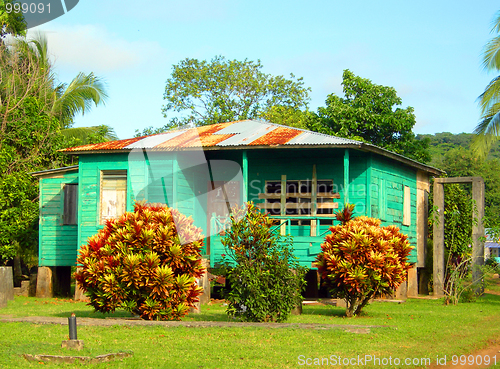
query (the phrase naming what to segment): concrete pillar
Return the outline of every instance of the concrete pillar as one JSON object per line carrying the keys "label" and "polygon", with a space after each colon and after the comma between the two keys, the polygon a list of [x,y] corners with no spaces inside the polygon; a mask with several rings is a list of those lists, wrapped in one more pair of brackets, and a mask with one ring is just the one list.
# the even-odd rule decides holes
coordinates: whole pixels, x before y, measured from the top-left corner
{"label": "concrete pillar", "polygon": [[210,302],[210,282],[208,278],[208,269],[210,266],[210,261],[207,259],[202,259],[202,264],[206,271],[196,282],[198,286],[200,286],[203,290],[202,294],[199,297],[199,302],[195,303],[195,307],[190,307],[190,313],[201,313],[201,304],[205,304]]}
{"label": "concrete pillar", "polygon": [[415,263],[412,268],[408,271],[407,288],[407,297],[417,297],[418,295],[418,286],[417,267]]}
{"label": "concrete pillar", "polygon": [[397,300],[404,300],[404,302],[407,298],[408,293],[407,289],[408,285],[407,286],[407,281],[404,281],[396,290],[393,295],[393,298]]}
{"label": "concrete pillar", "polygon": [[207,259],[202,259],[202,264],[206,271],[202,276],[202,277],[198,279],[198,284],[202,289],[203,287],[203,292],[201,296],[200,297],[200,303],[202,304],[206,304],[210,302],[211,295],[210,294],[210,282],[208,278],[208,269],[210,266],[210,261]]}
{"label": "concrete pillar", "polygon": [[0,308],[7,306],[7,302],[14,299],[14,293],[13,272],[12,267],[0,267]]}
{"label": "concrete pillar", "polygon": [[[78,282],[76,280],[75,285],[75,293],[74,300],[77,301],[89,302],[90,300],[84,293],[84,292],[81,288]],[[82,267],[77,267],[77,271],[79,271],[81,268]]]}
{"label": "concrete pillar", "polygon": [[36,297],[41,298],[49,298],[53,297],[53,272],[51,267],[38,267],[37,280]]}
{"label": "concrete pillar", "polygon": [[444,293],[445,265],[444,228],[444,188],[443,183],[438,182],[436,178],[434,182],[434,207],[436,210],[433,226],[433,280],[434,296],[438,297],[442,297]]}
{"label": "concrete pillar", "polygon": [[474,177],[472,184],[472,195],[474,204],[473,215],[473,221],[472,238],[473,246],[472,257],[473,266],[472,270],[473,276],[473,281],[481,281],[476,283],[476,293],[480,295],[484,293],[484,286],[482,282],[483,276],[482,266],[484,265],[484,236],[485,236],[483,220],[485,208],[484,197],[485,188],[484,187],[484,180],[480,177]]}

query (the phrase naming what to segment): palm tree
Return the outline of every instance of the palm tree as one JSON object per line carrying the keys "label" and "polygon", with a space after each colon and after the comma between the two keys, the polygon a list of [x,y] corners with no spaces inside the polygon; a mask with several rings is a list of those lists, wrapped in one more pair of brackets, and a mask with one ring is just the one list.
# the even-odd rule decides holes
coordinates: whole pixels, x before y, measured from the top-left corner
{"label": "palm tree", "polygon": [[47,38],[43,35],[39,34],[29,41],[25,38],[17,38],[12,45],[14,52],[18,52],[22,55],[28,55],[37,61],[37,66],[43,71],[45,79],[44,83],[45,87],[43,91],[45,98],[51,100],[50,110],[53,115],[57,117],[60,123],[61,132],[68,144],[74,143],[75,141],[85,144],[93,137],[99,134],[102,140],[109,140],[118,139],[112,127],[106,125],[102,126],[72,128],[74,121],[74,117],[81,113],[82,115],[91,110],[93,105],[97,106],[104,103],[108,96],[105,90],[105,86],[101,78],[92,73],[86,74],[80,72],[69,84],[61,83],[57,81],[53,72],[53,67],[49,58]]}
{"label": "palm tree", "polygon": [[[488,83],[488,85],[485,90],[478,98],[481,109],[481,120],[476,127],[474,131],[476,135],[473,141],[472,146],[475,152],[481,156],[485,156],[490,149],[493,143],[497,141],[500,136],[500,74]],[[492,31],[498,33],[499,35],[491,39],[485,46],[483,57],[483,66],[486,70],[491,71],[500,72],[500,13],[500,11],[496,17]]]}

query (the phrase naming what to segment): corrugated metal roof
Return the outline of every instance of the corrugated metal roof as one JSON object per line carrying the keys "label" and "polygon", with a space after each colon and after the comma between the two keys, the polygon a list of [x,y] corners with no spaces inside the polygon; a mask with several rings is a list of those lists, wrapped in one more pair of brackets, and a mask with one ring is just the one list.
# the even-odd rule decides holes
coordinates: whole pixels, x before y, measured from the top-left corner
{"label": "corrugated metal roof", "polygon": [[162,143],[180,135],[186,131],[184,130],[179,130],[177,131],[167,132],[151,136],[147,136],[127,146],[127,148],[131,149],[138,148],[152,148]]}
{"label": "corrugated metal roof", "polygon": [[443,171],[426,165],[376,146],[358,141],[309,131],[292,127],[254,120],[240,121],[216,124],[201,127],[178,130],[155,135],[69,148],[61,151],[74,154],[80,154],[96,152],[129,151],[133,149],[148,149],[158,151],[188,150],[196,148],[208,148],[206,149],[273,147],[328,146],[349,147],[376,153],[439,176]]}
{"label": "corrugated metal roof", "polygon": [[83,152],[117,150],[129,150],[139,148],[145,148],[159,150],[173,150],[186,148],[207,147],[252,146],[306,145],[331,145],[360,144],[360,142],[331,136],[286,126],[279,125],[266,122],[251,120],[241,121],[217,124],[194,128],[180,130],[149,136],[82,146],[66,149],[65,152]]}

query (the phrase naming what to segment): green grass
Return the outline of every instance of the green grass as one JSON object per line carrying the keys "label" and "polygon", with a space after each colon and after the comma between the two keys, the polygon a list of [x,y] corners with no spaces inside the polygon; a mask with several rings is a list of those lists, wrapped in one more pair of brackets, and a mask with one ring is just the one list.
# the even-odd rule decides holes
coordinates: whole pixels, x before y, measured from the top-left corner
{"label": "green grass", "polygon": [[[441,300],[410,300],[401,304],[385,302],[376,302],[368,306],[364,315],[350,319],[343,317],[343,309],[332,306],[305,306],[302,316],[292,316],[288,322],[301,323],[372,325],[387,326],[380,328],[373,328],[369,334],[357,334],[336,330],[282,328],[276,329],[259,327],[211,328],[114,326],[110,327],[78,326],[78,338],[85,341],[85,350],[75,353],[60,348],[61,341],[68,338],[68,326],[21,323],[0,323],[0,368],[39,367],[43,364],[27,362],[21,354],[45,354],[94,356],[107,353],[123,351],[135,353],[132,357],[119,361],[92,365],[92,367],[121,368],[295,368],[307,366],[298,364],[299,355],[309,358],[329,358],[332,354],[347,358],[374,354],[377,358],[430,358],[434,364],[437,357],[466,354],[486,346],[489,340],[500,336],[500,296],[487,294],[474,303],[445,306]],[[103,314],[95,313],[83,303],[60,299],[42,299],[18,297],[5,308],[0,310],[0,315],[25,316],[44,316],[67,317],[73,312],[80,317],[105,318]],[[228,321],[222,305],[203,305],[201,314],[187,316],[184,320]],[[125,312],[116,312],[115,317],[130,316]],[[77,367],[83,364],[60,365],[56,366]]]}

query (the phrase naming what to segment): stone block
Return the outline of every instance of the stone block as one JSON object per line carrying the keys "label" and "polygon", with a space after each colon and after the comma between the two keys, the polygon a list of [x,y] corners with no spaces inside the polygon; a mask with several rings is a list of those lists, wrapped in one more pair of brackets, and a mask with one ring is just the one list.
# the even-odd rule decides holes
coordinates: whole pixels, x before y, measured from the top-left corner
{"label": "stone block", "polygon": [[417,269],[416,265],[412,265],[414,266],[408,271],[407,290],[407,296],[410,297],[417,297],[418,295],[418,284]]}
{"label": "stone block", "polygon": [[[75,293],[74,300],[77,301],[89,302],[90,300],[84,293],[84,292],[80,287],[79,283],[76,281],[75,289]],[[81,268],[82,267],[77,267],[77,273]]]}
{"label": "stone block", "polygon": [[80,350],[84,348],[84,341],[82,340],[64,340],[66,341],[62,341],[61,347],[63,348],[74,349],[79,351]]}
{"label": "stone block", "polygon": [[52,269],[49,267],[38,267],[37,284],[36,293],[36,297],[41,298],[53,298],[53,286]]}
{"label": "stone block", "polygon": [[14,291],[13,274],[12,267],[0,267],[0,308],[7,306],[7,301],[14,299]]}

